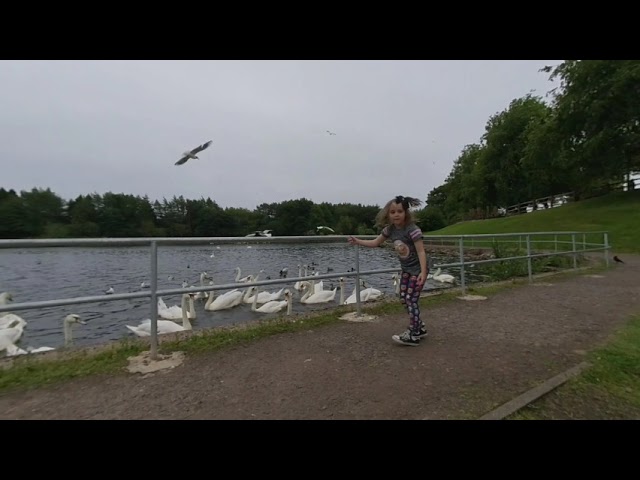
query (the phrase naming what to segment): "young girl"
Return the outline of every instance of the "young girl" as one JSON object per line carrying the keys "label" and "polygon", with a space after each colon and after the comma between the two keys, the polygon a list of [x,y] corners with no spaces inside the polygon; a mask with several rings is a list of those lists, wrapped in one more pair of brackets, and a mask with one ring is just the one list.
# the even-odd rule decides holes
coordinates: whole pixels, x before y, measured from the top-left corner
{"label": "young girl", "polygon": [[422,231],[414,222],[413,213],[408,209],[422,204],[420,200],[410,197],[398,196],[388,202],[380,211],[376,217],[376,226],[384,226],[382,233],[374,240],[363,240],[350,236],[348,240],[350,244],[371,247],[377,247],[387,240],[392,240],[399,259],[402,272],[400,279],[400,299],[410,317],[409,328],[401,334],[392,336],[393,340],[404,345],[416,346],[420,344],[420,339],[427,336],[427,332],[424,322],[420,319],[419,300],[421,292],[427,277],[428,271],[426,255],[423,243]]}

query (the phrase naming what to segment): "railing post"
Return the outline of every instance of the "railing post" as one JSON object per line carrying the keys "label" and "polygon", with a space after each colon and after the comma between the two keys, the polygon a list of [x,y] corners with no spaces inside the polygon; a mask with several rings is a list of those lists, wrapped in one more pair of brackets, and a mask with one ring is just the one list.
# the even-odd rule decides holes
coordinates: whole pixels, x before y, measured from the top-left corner
{"label": "railing post", "polygon": [[528,271],[529,283],[533,283],[532,272],[532,267],[531,248],[530,235],[527,235],[526,238],[527,255]]}
{"label": "railing post", "polygon": [[157,242],[153,239],[151,242],[150,254],[151,266],[151,277],[150,281],[151,295],[150,299],[151,303],[150,308],[150,357],[152,361],[157,359],[158,342],[157,337],[157,319],[158,315],[157,292]]}
{"label": "railing post", "polygon": [[583,250],[587,249],[586,248],[586,233],[583,233]]}
{"label": "railing post", "polygon": [[356,284],[355,288],[356,296],[356,311],[357,317],[361,315],[361,303],[360,291],[359,258],[359,245],[356,245],[356,251],[355,255],[356,261]]}
{"label": "railing post", "polygon": [[574,232],[572,235],[572,242],[573,262],[573,268],[576,269],[577,269],[577,257],[576,240],[576,236]]}
{"label": "railing post", "polygon": [[554,252],[556,252],[557,254],[558,248],[558,237],[556,233],[554,236]]}
{"label": "railing post", "polygon": [[461,283],[462,295],[465,295],[466,293],[465,270],[464,265],[464,252],[463,237],[460,237],[459,244],[459,252],[461,267],[460,273],[461,277]]}
{"label": "railing post", "polygon": [[604,232],[604,258],[606,267],[609,267],[609,249],[608,236],[608,232]]}

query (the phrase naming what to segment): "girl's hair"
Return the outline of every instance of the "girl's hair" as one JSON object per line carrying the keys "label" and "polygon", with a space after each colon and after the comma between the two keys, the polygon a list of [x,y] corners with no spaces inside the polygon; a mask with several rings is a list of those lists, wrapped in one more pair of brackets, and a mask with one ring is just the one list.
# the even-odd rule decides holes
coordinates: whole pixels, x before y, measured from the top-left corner
{"label": "girl's hair", "polygon": [[415,222],[415,218],[413,212],[409,209],[412,207],[416,207],[422,204],[422,201],[416,198],[399,195],[388,201],[384,207],[379,212],[376,217],[375,227],[383,227],[389,224],[389,212],[391,204],[394,203],[402,206],[405,211],[405,224],[407,224]]}

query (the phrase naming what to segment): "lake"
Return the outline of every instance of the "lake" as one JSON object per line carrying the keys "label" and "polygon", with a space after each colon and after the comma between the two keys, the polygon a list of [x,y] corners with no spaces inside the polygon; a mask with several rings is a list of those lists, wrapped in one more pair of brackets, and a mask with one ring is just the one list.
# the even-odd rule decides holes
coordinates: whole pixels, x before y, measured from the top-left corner
{"label": "lake", "polygon": [[[101,295],[111,286],[117,293],[140,292],[142,282],[150,282],[150,247],[85,247],[58,248],[0,249],[0,292],[11,291],[15,303]],[[264,271],[258,280],[279,279],[280,269],[288,268],[288,278],[298,277],[298,265],[314,265],[319,274],[350,272],[355,266],[355,247],[340,243],[240,245],[232,244],[216,246],[158,246],[158,289],[181,288],[184,280],[191,286],[199,286],[201,272],[207,272],[216,284],[235,283],[235,268],[239,267],[243,276]],[[20,342],[21,348],[46,346],[57,348],[64,344],[63,319],[69,313],[77,313],[88,324],[73,326],[73,337],[75,346],[89,346],[134,336],[124,325],[135,326],[150,316],[149,298],[141,298],[15,311],[28,322]],[[248,303],[232,309],[212,312],[204,310],[204,301],[195,300],[197,318],[192,321],[193,330],[255,321],[279,315],[252,312]],[[360,271],[397,268],[398,263],[393,250],[384,248],[371,249],[360,247]],[[272,293],[285,286],[294,292],[293,313],[333,308],[338,305],[339,289],[335,301],[328,304],[305,305],[299,302],[301,295],[292,289],[294,282],[284,279],[285,283],[260,287]],[[390,273],[363,276],[367,285],[381,290],[387,295],[395,295]],[[345,278],[345,299],[355,289],[355,278]],[[180,305],[180,294],[162,297],[167,305]],[[338,287],[337,279],[324,279],[324,289]],[[429,280],[425,290],[442,287]],[[446,263],[448,259],[432,257],[436,263]]]}

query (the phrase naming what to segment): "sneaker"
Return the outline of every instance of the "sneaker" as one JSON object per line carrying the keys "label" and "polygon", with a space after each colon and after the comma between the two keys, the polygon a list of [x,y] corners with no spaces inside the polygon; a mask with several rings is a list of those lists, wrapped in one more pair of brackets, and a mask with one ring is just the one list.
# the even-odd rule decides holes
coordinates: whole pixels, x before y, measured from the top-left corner
{"label": "sneaker", "polygon": [[395,342],[405,345],[414,346],[418,346],[420,343],[420,339],[416,336],[411,335],[410,331],[408,330],[399,335],[393,335],[392,338]]}
{"label": "sneaker", "polygon": [[418,338],[420,338],[420,339],[428,336],[428,332],[424,326],[423,327],[422,326],[418,335],[414,335]]}

